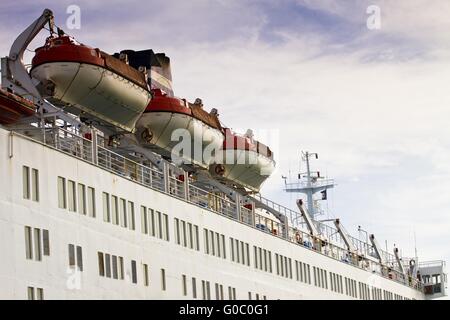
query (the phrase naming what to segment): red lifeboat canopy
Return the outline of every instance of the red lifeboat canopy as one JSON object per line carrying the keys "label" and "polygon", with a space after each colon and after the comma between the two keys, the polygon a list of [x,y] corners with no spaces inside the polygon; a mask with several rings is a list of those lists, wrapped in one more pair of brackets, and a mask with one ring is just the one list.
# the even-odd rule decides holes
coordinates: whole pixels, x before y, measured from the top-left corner
{"label": "red lifeboat canopy", "polygon": [[51,37],[47,38],[45,45],[36,49],[36,54],[32,60],[32,66],[35,67],[44,63],[65,61],[70,62],[80,62],[103,66],[104,66],[104,61],[101,56],[100,50],[92,48],[77,42],[71,36],[61,36],[59,37]]}
{"label": "red lifeboat canopy", "polygon": [[249,137],[245,136],[239,135],[233,132],[229,128],[225,128],[225,139],[223,145],[223,149],[226,150],[234,149],[235,150],[240,150],[253,151],[257,153],[272,159],[273,158],[273,154],[269,147],[264,144]]}
{"label": "red lifeboat canopy", "polygon": [[152,89],[152,98],[145,111],[145,113],[150,112],[166,112],[181,113],[191,115],[191,110],[188,105],[185,99],[180,99],[175,97],[171,97],[166,94],[163,90],[159,89]]}

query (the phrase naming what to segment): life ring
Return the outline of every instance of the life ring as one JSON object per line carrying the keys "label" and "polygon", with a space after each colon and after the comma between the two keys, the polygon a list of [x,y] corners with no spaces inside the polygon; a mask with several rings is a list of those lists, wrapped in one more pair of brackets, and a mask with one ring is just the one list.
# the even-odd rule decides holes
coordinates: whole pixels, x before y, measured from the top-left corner
{"label": "life ring", "polygon": [[141,138],[147,143],[150,143],[153,137],[153,135],[152,131],[147,128],[146,129],[145,128],[141,134]]}
{"label": "life ring", "polygon": [[217,175],[222,176],[224,175],[225,171],[225,167],[222,165],[216,165],[214,169],[214,171]]}

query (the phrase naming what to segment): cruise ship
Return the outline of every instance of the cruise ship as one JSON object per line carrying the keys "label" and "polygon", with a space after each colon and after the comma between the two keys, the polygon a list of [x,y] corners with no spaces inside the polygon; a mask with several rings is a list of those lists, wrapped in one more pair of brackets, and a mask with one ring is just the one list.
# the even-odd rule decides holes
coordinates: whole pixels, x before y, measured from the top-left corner
{"label": "cruise ship", "polygon": [[[8,56],[1,59],[2,87],[0,94],[0,218],[0,284],[0,299],[167,299],[232,300],[320,299],[415,300],[440,298],[446,295],[447,281],[444,261],[422,261],[417,257],[402,257],[398,248],[389,253],[381,247],[372,233],[363,241],[349,234],[339,219],[318,220],[318,203],[326,200],[327,190],[335,186],[334,181],[310,170],[310,163],[318,154],[303,152],[307,170],[297,181],[285,182],[286,191],[304,194],[297,202],[297,211],[262,197],[260,188],[276,167],[271,148],[257,141],[250,130],[244,135],[237,134],[220,122],[218,110],[206,111],[200,98],[192,103],[174,95],[169,58],[163,53],[127,50],[111,55],[78,42],[54,25],[52,12],[47,9],[15,39]],[[45,28],[51,32],[45,43],[36,51],[29,69],[22,59],[29,43]],[[187,143],[180,148],[180,139]]]}

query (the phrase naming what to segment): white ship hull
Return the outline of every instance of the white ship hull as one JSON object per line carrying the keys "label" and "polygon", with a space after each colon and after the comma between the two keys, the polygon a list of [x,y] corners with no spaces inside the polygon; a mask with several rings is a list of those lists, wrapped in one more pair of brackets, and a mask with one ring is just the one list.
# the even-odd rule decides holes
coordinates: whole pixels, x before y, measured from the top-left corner
{"label": "white ship hull", "polygon": [[69,109],[75,113],[85,112],[111,124],[113,124],[127,131],[133,131],[135,127],[136,122],[149,103],[151,98],[150,92],[128,80],[104,68],[90,64],[71,62],[52,62],[40,65],[32,69],[31,75],[45,84],[50,81],[55,85],[52,100],[68,106],[73,106]]}
{"label": "white ship hull", "polygon": [[[216,287],[219,299],[235,298],[240,299],[368,299],[424,299],[422,292],[283,239],[196,205],[194,200],[179,199],[120,176],[91,163],[17,135],[11,137],[9,132],[0,128],[0,176],[3,182],[0,186],[0,252],[2,259],[0,266],[0,299],[27,299],[30,288],[41,289],[45,299],[194,299],[194,291],[197,299],[207,298],[216,299]],[[112,201],[112,222],[104,222],[105,207],[102,195],[106,192],[111,198],[117,195],[120,207],[122,199],[133,203],[135,216],[135,231],[130,226],[131,209],[128,213],[128,224],[125,228],[122,208],[116,226]],[[109,277],[100,273],[99,252],[123,262],[116,280],[117,269],[111,268]],[[37,242],[33,236],[31,247],[27,246],[26,227],[48,231],[47,242]],[[70,266],[69,248],[70,244],[81,248],[76,265],[82,260],[83,271],[75,274]],[[141,206],[152,209],[157,219],[160,211],[162,224],[141,221]],[[82,214],[85,202],[78,197],[95,189],[95,205],[88,201],[87,214]],[[64,203],[58,177],[65,178],[66,209],[60,207]],[[300,262],[309,268],[309,282],[304,273],[299,278],[298,267]],[[24,178],[24,165],[31,171],[31,188]],[[255,259],[255,252],[270,252],[270,259]],[[205,237],[205,228],[216,240],[213,246]],[[338,276],[338,289],[332,290],[333,274]],[[198,241],[191,240],[196,225],[198,229]],[[33,258],[27,260],[28,251],[34,252]],[[282,264],[277,264],[278,257],[285,257]],[[148,271],[148,284],[145,280],[145,265]],[[136,262],[136,274],[133,270],[132,261]],[[95,207],[95,217],[92,216],[91,207]],[[70,180],[75,183],[76,189],[72,189]],[[179,234],[175,225],[179,221]],[[40,260],[35,258],[40,251]],[[23,198],[28,193],[29,199]]]}

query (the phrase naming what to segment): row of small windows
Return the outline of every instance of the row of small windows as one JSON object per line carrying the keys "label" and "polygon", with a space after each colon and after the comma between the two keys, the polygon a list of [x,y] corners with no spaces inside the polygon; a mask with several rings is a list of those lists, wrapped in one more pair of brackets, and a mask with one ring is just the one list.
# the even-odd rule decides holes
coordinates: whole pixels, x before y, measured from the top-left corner
{"label": "row of small windows", "polygon": [[211,255],[221,258],[226,259],[226,251],[225,236],[222,234],[220,234],[211,230],[205,228],[203,229],[204,233],[205,245],[204,250],[205,248],[205,253]]}
{"label": "row of small windows", "polygon": [[186,222],[177,218],[174,218],[175,240],[176,244],[192,249],[199,251],[200,250],[199,245],[199,227],[196,225],[189,222]]}
{"label": "row of small windows", "polygon": [[39,172],[37,169],[28,167],[29,166],[23,166],[22,168],[23,182],[23,198],[29,200],[36,201],[34,202],[39,202]]}
{"label": "row of small windows", "polygon": [[124,280],[124,261],[123,257],[109,254],[108,253],[98,252],[98,259],[99,275],[103,277]]}
{"label": "row of small windows", "polygon": [[261,248],[262,247],[253,246],[254,250],[254,266],[255,268],[263,271],[272,273],[272,255],[271,251]]}
{"label": "row of small windows", "polygon": [[343,294],[343,283],[342,276],[338,274],[331,272],[330,273],[330,289],[335,292]]}
{"label": "row of small windows", "polygon": [[[60,208],[96,218],[95,189],[72,180],[67,180],[63,177],[58,177],[58,204]],[[135,212],[134,203],[103,191],[103,220],[135,231]],[[141,205],[141,232],[169,242],[169,234],[168,215]],[[50,255],[49,235],[48,230],[42,230],[25,226],[26,259],[41,261],[43,255]],[[199,226],[174,217],[175,238],[176,244],[195,250],[200,251]],[[99,252],[99,271],[101,276],[117,279],[124,279],[123,258]],[[23,165],[23,198],[39,202],[39,170]],[[204,228],[205,253],[226,259],[226,250],[225,235]],[[234,238],[230,237],[230,260],[250,267],[250,255],[249,244]],[[259,247],[253,246],[254,268],[272,273],[272,255],[270,251]],[[292,259],[275,253],[277,275],[292,279]],[[69,267],[77,267],[79,271],[83,271],[82,248],[69,243]],[[295,260],[296,274],[296,280],[304,283],[311,284],[310,265],[299,261]],[[328,289],[328,282],[327,271],[313,266],[314,284],[318,287]],[[343,283],[341,275],[330,272],[330,290],[343,294]],[[346,295],[357,298],[358,294],[355,280],[345,277],[345,287]],[[370,299],[371,291],[368,285],[359,282],[359,295],[361,299]],[[384,300],[402,299],[402,296],[383,290],[383,296]],[[136,261],[131,261],[132,283],[137,283],[137,270]],[[143,264],[143,273],[144,285],[149,286],[149,276],[148,265]],[[381,289],[372,288],[372,298],[381,299]],[[210,297],[209,281],[204,284],[205,297]],[[162,289],[165,290],[165,271],[161,268]],[[223,288],[219,287],[220,297],[223,297]],[[193,278],[193,294],[194,290],[195,277]],[[187,293],[187,286],[182,291]],[[234,288],[229,287],[232,293]]]}
{"label": "row of small windows", "polygon": [[278,254],[275,254],[275,258],[276,268],[277,275],[279,275],[283,277],[292,279],[293,278],[292,271],[292,262],[291,258]]}
{"label": "row of small windows", "polygon": [[[267,299],[266,295],[260,295],[259,293],[255,293],[254,298],[255,296],[255,300],[267,300]],[[249,291],[248,294],[248,299],[251,300],[252,300],[252,292]]]}
{"label": "row of small windows", "polygon": [[58,195],[58,207],[62,209],[67,209],[72,212],[77,212],[83,215],[87,215],[95,219],[96,215],[95,190],[93,187],[87,187],[83,184],[79,183],[78,184],[72,180],[66,180],[66,178],[59,176],[57,181]]}
{"label": "row of small windows", "polygon": [[83,271],[83,259],[82,248],[81,246],[77,246],[73,244],[69,244],[68,246],[69,258],[69,267],[71,268],[75,268],[79,271]]}
{"label": "row of small windows", "polygon": [[26,259],[31,260],[41,261],[43,256],[50,256],[50,250],[49,231],[44,229],[34,228],[29,226],[25,226],[25,243]]}
{"label": "row of small windows", "polygon": [[328,289],[327,275],[327,271],[323,269],[317,267],[313,267],[314,279],[314,285],[321,288]]}
{"label": "row of small windows", "polygon": [[347,295],[351,297],[357,298],[356,281],[352,279],[345,277],[346,292],[346,296]]}
{"label": "row of small windows", "polygon": [[368,285],[364,283],[359,282],[359,295],[360,299],[365,300],[370,300],[370,289]]}
{"label": "row of small windows", "polygon": [[374,287],[372,287],[372,296],[374,300],[382,300],[382,290],[378,288]]}
{"label": "row of small windows", "polygon": [[[201,282],[201,291],[203,300],[211,300],[211,286],[209,281],[203,280]],[[215,283],[215,300],[224,300],[225,296],[224,295],[224,286],[219,283]],[[182,284],[182,296],[188,296],[188,288],[187,277],[184,273],[181,278]],[[191,278],[192,292],[192,299],[198,299],[197,292],[197,279],[194,277]],[[236,288],[228,286],[228,300],[236,300]]]}
{"label": "row of small windows", "polygon": [[27,294],[28,300],[44,300],[44,292],[43,288],[27,287]]}
{"label": "row of small windows", "polygon": [[250,255],[249,244],[234,238],[230,237],[230,245],[231,257],[231,261],[242,264],[248,266],[250,266]]}
{"label": "row of small windows", "polygon": [[103,222],[111,223],[115,225],[119,225],[124,228],[128,228],[131,230],[135,230],[135,212],[134,203],[123,198],[120,198],[115,195],[111,195],[107,192],[103,192],[102,196],[103,208]]}
{"label": "row of small windows", "polygon": [[141,233],[149,235],[166,241],[170,241],[169,232],[169,228],[168,215],[152,209],[148,208],[145,206],[141,206]]}
{"label": "row of small windows", "polygon": [[310,265],[299,261],[295,260],[296,268],[296,280],[307,284],[311,284],[311,278]]}

